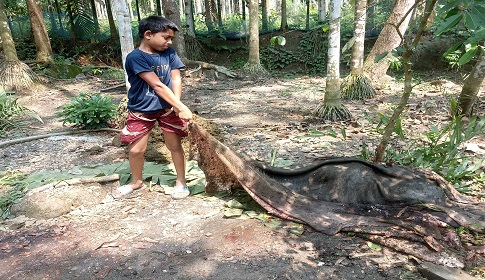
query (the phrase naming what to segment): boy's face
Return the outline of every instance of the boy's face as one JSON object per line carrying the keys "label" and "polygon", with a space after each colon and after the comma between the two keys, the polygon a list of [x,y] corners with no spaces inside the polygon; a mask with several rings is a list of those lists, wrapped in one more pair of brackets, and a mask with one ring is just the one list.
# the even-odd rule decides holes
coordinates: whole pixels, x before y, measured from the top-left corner
{"label": "boy's face", "polygon": [[156,32],[158,33],[153,33],[150,31],[146,31],[145,34],[145,39],[147,39],[147,42],[150,47],[155,50],[159,51],[163,51],[167,49],[172,43],[172,41],[175,35],[175,32],[171,29],[167,29],[166,31]]}

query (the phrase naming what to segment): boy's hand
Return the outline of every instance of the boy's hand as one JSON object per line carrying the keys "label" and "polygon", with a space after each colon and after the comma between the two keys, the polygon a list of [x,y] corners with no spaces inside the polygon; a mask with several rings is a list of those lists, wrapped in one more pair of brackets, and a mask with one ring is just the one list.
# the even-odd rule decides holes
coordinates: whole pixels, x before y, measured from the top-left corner
{"label": "boy's hand", "polygon": [[179,109],[173,108],[176,114],[183,120],[187,122],[192,123],[193,119],[193,117],[192,113],[188,107],[184,105],[183,107]]}

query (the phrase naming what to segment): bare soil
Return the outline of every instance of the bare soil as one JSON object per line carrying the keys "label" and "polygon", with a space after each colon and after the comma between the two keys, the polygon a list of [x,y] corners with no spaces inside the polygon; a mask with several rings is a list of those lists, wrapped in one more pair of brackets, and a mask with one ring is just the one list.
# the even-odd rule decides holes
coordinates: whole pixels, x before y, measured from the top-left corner
{"label": "bare soil", "polygon": [[[224,203],[230,198],[192,197],[182,200],[175,200],[156,189],[141,191],[127,199],[117,201],[108,199],[100,203],[88,203],[74,208],[67,214],[53,219],[39,219],[20,217],[5,220],[0,223],[0,279],[422,279],[410,257],[386,248],[375,250],[365,240],[342,234],[327,236],[305,226],[302,235],[292,234],[284,224],[273,228],[257,219],[231,219],[223,217]],[[290,160],[295,163],[307,163],[319,157],[360,154],[363,142],[373,151],[380,136],[374,129],[376,119],[365,117],[363,110],[374,116],[376,112],[388,113],[400,95],[402,84],[393,81],[379,91],[375,99],[345,103],[354,116],[351,122],[332,125],[339,135],[342,127],[348,136],[305,138],[310,128],[324,131],[327,123],[315,121],[308,117],[324,97],[325,79],[317,77],[297,77],[290,79],[263,78],[254,80],[245,78],[213,80],[191,77],[185,77],[184,101],[198,115],[215,123],[221,130],[220,138],[231,148],[259,160],[269,161],[273,152],[278,160]],[[125,150],[112,144],[114,133],[101,132],[46,138],[0,148],[0,171],[19,170],[29,173],[45,170],[70,169],[76,166],[95,165],[126,161]],[[80,92],[97,91],[112,85],[89,77],[83,79],[49,82],[41,90],[19,95],[19,102],[38,113],[44,120],[43,124],[32,123],[30,128],[11,136],[11,138],[50,133],[66,129],[55,114],[55,107],[66,103]],[[453,73],[440,73],[439,84],[430,84],[437,77],[425,78],[412,97],[403,126],[407,134],[419,134],[429,130],[431,124],[440,125],[448,120],[447,96],[459,94],[460,84]],[[483,135],[470,142],[479,148],[471,152],[482,158],[485,153],[485,143]],[[123,88],[107,92],[117,101],[121,100],[125,93]],[[482,265],[470,273],[483,277],[485,269]],[[480,113],[485,107],[483,101],[479,106]]]}

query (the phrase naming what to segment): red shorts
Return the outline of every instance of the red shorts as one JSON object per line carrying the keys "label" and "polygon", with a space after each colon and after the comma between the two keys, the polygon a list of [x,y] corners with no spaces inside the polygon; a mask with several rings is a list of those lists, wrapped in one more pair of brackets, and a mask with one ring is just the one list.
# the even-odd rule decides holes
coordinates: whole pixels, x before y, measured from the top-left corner
{"label": "red shorts", "polygon": [[166,110],[158,113],[148,114],[144,113],[132,112],[130,110],[125,126],[120,133],[121,137],[121,142],[124,144],[130,144],[136,141],[151,131],[157,120],[161,129],[164,131],[175,133],[181,137],[186,137],[188,134],[187,124],[184,120],[180,119],[176,113],[173,110],[167,109]]}

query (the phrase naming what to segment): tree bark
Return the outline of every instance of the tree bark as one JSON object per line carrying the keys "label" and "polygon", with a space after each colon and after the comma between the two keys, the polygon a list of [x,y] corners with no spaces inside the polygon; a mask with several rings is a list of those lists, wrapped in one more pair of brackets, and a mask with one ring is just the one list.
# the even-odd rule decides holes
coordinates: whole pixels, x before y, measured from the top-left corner
{"label": "tree bark", "polygon": [[[407,104],[412,91],[412,74],[410,58],[419,42],[422,35],[426,27],[427,21],[433,10],[437,0],[431,0],[427,5],[416,35],[410,45],[404,40],[404,47],[406,50],[403,55],[404,83],[404,88],[402,97],[396,109],[395,109],[384,130],[381,141],[376,149],[375,156],[375,162],[383,162],[387,145],[399,119]],[[399,34],[402,39],[403,33]]]}
{"label": "tree bark", "polygon": [[194,38],[196,37],[195,30],[194,10],[193,7],[193,0],[184,0],[185,2],[185,11],[187,30],[187,35]]}
{"label": "tree bark", "polygon": [[175,33],[175,42],[174,46],[179,57],[182,58],[186,58],[185,44],[184,35],[181,25],[182,23],[180,15],[180,8],[177,0],[162,0],[163,8],[163,16],[168,19],[175,23],[176,26],[179,27],[180,31]]}
{"label": "tree bark", "polygon": [[258,0],[248,0],[249,6],[250,29],[249,44],[249,52],[248,61],[242,69],[251,74],[260,74],[266,72],[262,66],[260,62],[259,43],[259,21],[258,4]]}
{"label": "tree bark", "polygon": [[5,57],[4,61],[0,61],[0,86],[1,86],[8,90],[19,88],[29,88],[40,80],[39,79],[35,72],[32,71],[29,66],[19,60],[17,54],[15,45],[5,12],[4,4],[4,0],[0,0],[0,39]]}
{"label": "tree bark", "polygon": [[118,32],[116,28],[116,25],[114,20],[112,8],[110,0],[105,0],[109,25],[111,38],[112,41],[117,41],[119,38]]}
{"label": "tree bark", "polygon": [[388,52],[397,47],[402,43],[402,39],[399,35],[396,29],[399,29],[400,34],[404,34],[407,28],[412,14],[410,9],[413,8],[414,0],[397,0],[391,14],[388,19],[377,40],[366,59],[364,65],[364,70],[370,79],[378,84],[382,82],[386,76],[386,73],[389,67],[388,61],[391,56],[390,53],[383,59],[376,63],[375,58],[384,52]]}
{"label": "tree bark", "polygon": [[[118,23],[119,36],[121,48],[122,56],[122,63],[124,68],[127,55],[134,50],[133,36],[132,34],[129,11],[126,0],[113,0],[113,5],[114,11],[116,15]],[[129,88],[129,84],[127,75],[125,70],[125,78],[127,90]]]}
{"label": "tree bark", "polygon": [[360,100],[375,97],[375,91],[369,78],[364,73],[363,67],[364,55],[364,48],[366,19],[367,1],[365,0],[356,0],[355,4],[354,23],[354,43],[352,47],[352,51],[350,65],[350,73],[344,80],[342,86],[342,97],[345,99]]}
{"label": "tree bark", "polygon": [[461,113],[471,118],[473,110],[473,106],[478,97],[480,89],[485,77],[485,55],[482,54],[469,75],[465,80],[461,93],[459,97],[459,106]]}
{"label": "tree bark", "polygon": [[52,49],[46,26],[41,9],[39,0],[26,0],[32,31],[37,51],[36,57],[37,61],[44,63],[53,63]]}
{"label": "tree bark", "polygon": [[340,73],[339,69],[340,59],[340,27],[341,5],[341,0],[334,0],[330,2],[330,21],[329,42],[328,53],[327,72],[325,94],[323,102],[317,110],[316,115],[324,119],[332,121],[339,121],[351,119],[350,111],[341,103],[340,82]]}
{"label": "tree bark", "polygon": [[284,32],[288,30],[287,15],[287,0],[281,0],[281,20],[280,31]]}

